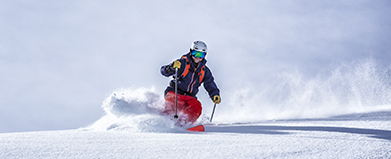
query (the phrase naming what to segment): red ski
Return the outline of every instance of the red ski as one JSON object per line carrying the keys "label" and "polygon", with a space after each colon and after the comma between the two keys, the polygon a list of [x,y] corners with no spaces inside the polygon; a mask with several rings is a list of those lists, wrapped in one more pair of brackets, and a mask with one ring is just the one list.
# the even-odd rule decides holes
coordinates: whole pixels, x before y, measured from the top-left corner
{"label": "red ski", "polygon": [[185,130],[189,131],[204,132],[205,130],[204,126],[202,125],[196,125],[198,126],[191,127]]}

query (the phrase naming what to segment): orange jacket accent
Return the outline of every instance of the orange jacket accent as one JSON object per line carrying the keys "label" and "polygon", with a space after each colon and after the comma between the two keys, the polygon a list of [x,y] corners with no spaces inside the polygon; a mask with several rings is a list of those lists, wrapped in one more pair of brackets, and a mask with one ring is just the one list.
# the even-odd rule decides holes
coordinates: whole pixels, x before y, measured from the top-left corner
{"label": "orange jacket accent", "polygon": [[[190,62],[188,58],[187,58],[185,54],[181,59],[186,59],[186,66],[181,76],[182,77],[186,77],[189,72],[190,66]],[[199,82],[201,83],[204,77],[205,73],[205,66],[206,65],[202,66],[200,73],[198,74],[199,76]]]}

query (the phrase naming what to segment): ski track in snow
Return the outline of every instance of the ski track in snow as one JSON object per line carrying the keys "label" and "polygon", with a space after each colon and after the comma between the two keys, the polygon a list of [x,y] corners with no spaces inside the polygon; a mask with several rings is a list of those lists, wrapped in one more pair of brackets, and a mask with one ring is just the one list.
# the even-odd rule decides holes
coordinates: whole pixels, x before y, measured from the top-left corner
{"label": "ski track in snow", "polygon": [[381,112],[354,114],[321,119],[282,120],[276,121],[267,121],[260,123],[224,124],[206,124],[206,132],[196,133],[182,131],[164,132],[138,132],[120,129],[114,130],[90,130],[82,129],[74,130],[8,133],[0,133],[0,158],[391,158],[391,112]]}

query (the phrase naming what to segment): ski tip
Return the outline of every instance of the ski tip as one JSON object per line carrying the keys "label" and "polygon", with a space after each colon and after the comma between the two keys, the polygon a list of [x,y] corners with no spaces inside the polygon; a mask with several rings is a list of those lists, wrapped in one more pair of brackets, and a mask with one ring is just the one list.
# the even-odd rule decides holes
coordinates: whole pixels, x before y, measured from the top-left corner
{"label": "ski tip", "polygon": [[197,125],[199,126],[195,126],[187,129],[187,131],[203,132],[205,131],[205,129],[203,125]]}

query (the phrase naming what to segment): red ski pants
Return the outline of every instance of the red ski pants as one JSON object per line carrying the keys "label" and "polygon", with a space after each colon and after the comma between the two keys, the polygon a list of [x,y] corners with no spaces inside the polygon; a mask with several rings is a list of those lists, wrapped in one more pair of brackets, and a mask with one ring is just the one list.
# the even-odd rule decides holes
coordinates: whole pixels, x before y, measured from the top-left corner
{"label": "red ski pants", "polygon": [[[202,109],[201,104],[196,98],[189,96],[177,94],[177,108],[178,120],[177,124],[181,126],[189,124],[192,124],[198,119],[202,112]],[[165,99],[165,108],[163,112],[165,114],[174,117],[175,113],[175,92],[171,91],[166,94]]]}

